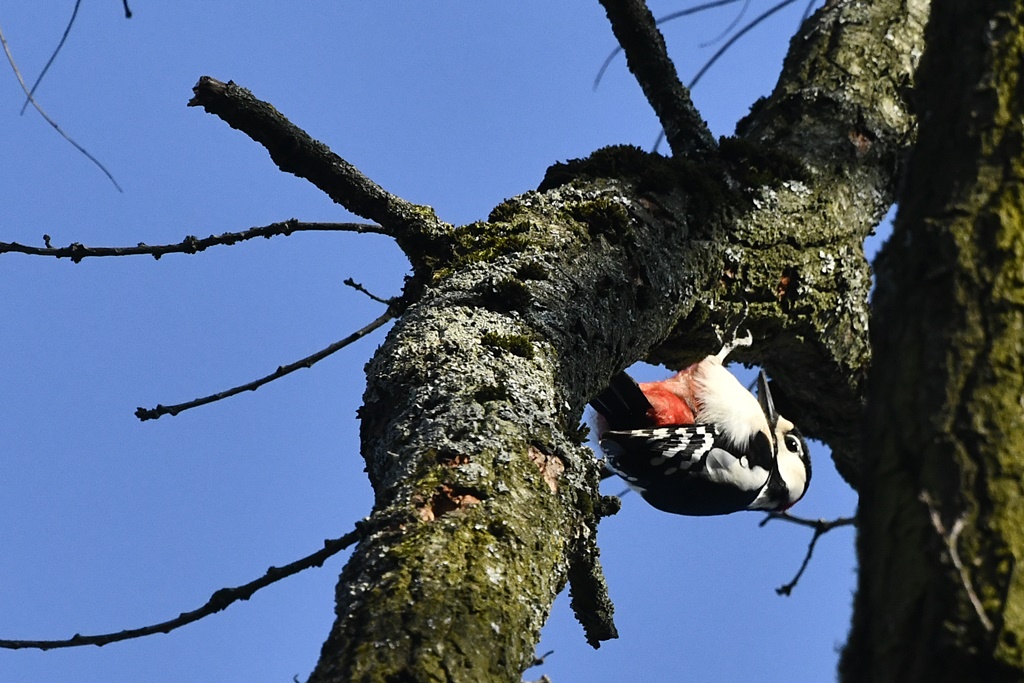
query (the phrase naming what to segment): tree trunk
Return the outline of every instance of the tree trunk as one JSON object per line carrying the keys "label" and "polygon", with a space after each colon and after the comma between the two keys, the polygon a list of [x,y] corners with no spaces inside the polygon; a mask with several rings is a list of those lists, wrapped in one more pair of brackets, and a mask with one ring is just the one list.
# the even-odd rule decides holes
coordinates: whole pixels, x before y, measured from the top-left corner
{"label": "tree trunk", "polygon": [[1022,484],[1024,477],[1024,290],[1024,96],[1020,81],[1024,55],[1024,8],[1009,0],[936,1],[929,26],[917,100],[922,122],[894,233],[880,258],[872,335],[875,355],[865,433],[865,458],[858,546],[861,569],[852,633],[842,658],[841,673],[844,681],[1016,681],[1024,679],[1024,577],[1015,567],[1024,554]]}
{"label": "tree trunk", "polygon": [[[903,154],[912,139],[913,125],[903,101],[921,46],[926,0],[830,3],[796,36],[777,88],[743,123],[738,137],[673,160],[627,148],[602,149],[586,160],[553,166],[540,189],[495,207],[488,221],[449,230],[430,217],[429,230],[415,231],[416,220],[433,214],[404,206],[396,232],[413,265],[404,314],[367,368],[368,382],[362,416],[363,454],[377,500],[363,539],[341,576],[337,593],[337,618],[310,681],[519,681],[555,596],[569,581],[576,614],[593,646],[616,635],[595,549],[597,522],[616,507],[598,494],[594,456],[581,445],[578,423],[587,400],[603,388],[612,374],[644,356],[679,366],[716,349],[716,335],[742,321],[759,342],[740,359],[766,363],[777,381],[777,391],[809,434],[831,442],[842,473],[853,482],[858,475],[859,436],[849,417],[860,412],[869,353],[866,337],[868,274],[861,243],[890,205]],[[296,145],[286,144],[273,158],[293,173]],[[606,1],[610,15],[630,16],[634,0]],[[707,136],[673,126],[677,140],[708,141]],[[324,177],[341,165],[331,160],[305,177]],[[665,110],[688,107],[687,98],[676,97]],[[821,386],[829,386],[831,401],[821,401]]]}

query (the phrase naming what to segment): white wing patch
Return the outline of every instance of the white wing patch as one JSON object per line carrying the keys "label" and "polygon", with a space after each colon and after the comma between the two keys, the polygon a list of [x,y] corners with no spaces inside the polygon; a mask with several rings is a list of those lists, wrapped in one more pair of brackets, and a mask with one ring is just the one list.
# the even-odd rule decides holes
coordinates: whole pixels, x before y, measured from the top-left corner
{"label": "white wing patch", "polygon": [[714,482],[729,485],[747,491],[755,491],[761,489],[766,483],[769,475],[769,471],[759,466],[751,468],[748,459],[744,457],[737,458],[729,452],[719,448],[712,448],[705,461],[707,479]]}

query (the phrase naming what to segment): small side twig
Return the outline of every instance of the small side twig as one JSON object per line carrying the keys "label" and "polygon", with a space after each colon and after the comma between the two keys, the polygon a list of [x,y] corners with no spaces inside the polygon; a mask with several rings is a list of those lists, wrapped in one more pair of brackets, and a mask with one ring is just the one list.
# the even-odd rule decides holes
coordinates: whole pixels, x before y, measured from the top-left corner
{"label": "small side twig", "polygon": [[958,546],[958,540],[966,522],[966,517],[962,515],[955,520],[951,528],[947,530],[935,503],[927,492],[922,492],[918,498],[928,507],[931,524],[946,546],[947,552],[954,567],[957,571],[968,598],[984,629],[989,632],[994,631],[994,625],[987,615],[979,597],[974,589],[971,579],[959,555]]}
{"label": "small side twig", "polygon": [[392,306],[387,311],[368,325],[343,339],[313,354],[293,363],[279,367],[272,373],[256,380],[233,388],[184,403],[167,406],[159,404],[153,408],[138,407],[134,415],[141,421],[156,419],[164,415],[176,415],[186,410],[222,400],[246,391],[254,391],[262,386],[302,368],[307,368],[376,330],[399,314]]}
{"label": "small side twig", "polygon": [[343,284],[350,287],[363,294],[372,300],[376,302],[390,306],[395,302],[395,298],[386,299],[375,295],[370,292],[361,284],[356,282],[351,278],[346,278],[343,282]]}
{"label": "small side twig", "polygon": [[776,594],[789,596],[798,583],[809,564],[817,541],[821,536],[838,527],[855,525],[857,520],[853,517],[842,517],[832,520],[819,519],[815,520],[797,517],[784,512],[771,512],[758,525],[762,527],[772,520],[781,520],[814,529],[814,533],[808,545],[807,551],[799,569],[792,580],[776,589]]}
{"label": "small side twig", "polygon": [[680,157],[692,152],[715,148],[715,141],[707,125],[692,102],[689,92],[681,83],[672,60],[668,55],[664,40],[650,11],[642,0],[601,0],[607,14],[616,38],[626,54],[628,68],[634,75],[663,127],[670,147],[674,155]]}
{"label": "small side twig", "polygon": [[32,649],[45,650],[92,645],[101,646],[112,643],[159,633],[166,633],[223,610],[235,602],[249,599],[256,591],[309,568],[322,566],[327,559],[360,540],[364,533],[358,525],[355,530],[337,539],[324,540],[324,548],[282,567],[270,567],[263,576],[246,584],[231,588],[225,588],[215,591],[206,603],[198,609],[181,613],[178,617],[152,625],[110,633],[85,636],[78,634],[67,640],[0,640],[0,649]]}
{"label": "small side twig", "polygon": [[42,117],[49,124],[67,141],[102,171],[114,185],[118,191],[123,193],[123,190],[109,170],[95,157],[73,139],[46,113],[35,99],[20,73],[1,27],[0,29],[0,41],[9,63],[17,78],[28,100]]}
{"label": "small side twig", "polygon": [[76,264],[85,258],[118,256],[149,255],[157,259],[166,254],[175,253],[195,254],[204,251],[212,246],[229,245],[258,237],[269,238],[280,235],[287,236],[295,232],[330,231],[383,234],[387,234],[383,228],[374,224],[300,222],[294,218],[264,226],[251,228],[240,232],[229,232],[202,238],[187,236],[180,243],[160,245],[148,245],[141,243],[133,247],[89,247],[77,242],[64,247],[52,247],[50,235],[43,235],[44,247],[36,247],[14,243],[0,242],[0,254],[13,253],[60,258],[69,258]]}
{"label": "small side twig", "polygon": [[554,654],[554,650],[550,650],[542,655],[534,657],[533,661],[526,667],[527,669],[531,668],[545,664],[546,658]]}

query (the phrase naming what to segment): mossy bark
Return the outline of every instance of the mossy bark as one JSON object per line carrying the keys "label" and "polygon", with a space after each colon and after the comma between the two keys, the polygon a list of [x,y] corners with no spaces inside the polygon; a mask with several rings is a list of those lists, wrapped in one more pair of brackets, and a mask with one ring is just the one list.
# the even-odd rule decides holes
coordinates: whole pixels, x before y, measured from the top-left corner
{"label": "mossy bark", "polygon": [[[414,266],[413,299],[370,364],[362,417],[362,451],[377,499],[363,539],[344,570],[337,591],[337,619],[310,681],[516,681],[532,659],[537,636],[557,593],[570,581],[574,608],[592,645],[615,635],[597,559],[597,520],[613,506],[598,495],[594,456],[579,444],[578,424],[584,407],[613,374],[643,357],[679,366],[712,351],[740,320],[760,342],[739,357],[773,369],[780,403],[810,434],[834,443],[842,473],[856,481],[858,436],[849,416],[859,414],[869,349],[866,339],[868,270],[860,244],[890,204],[903,154],[913,138],[913,121],[902,101],[922,45],[925,0],[830,3],[797,36],[774,95],[756,107],[735,138],[690,158],[668,159],[623,147],[601,150],[585,161],[553,168],[541,189],[502,203],[488,219],[442,236],[446,247],[407,252]],[[828,387],[829,402],[803,386]]]}
{"label": "mossy bark", "polygon": [[1024,558],[1024,183],[1024,6],[1008,0],[936,0],[927,34],[928,47],[921,66],[918,102],[922,123],[894,232],[879,261],[876,305],[872,322],[875,358],[865,432],[865,456],[858,547],[861,568],[853,628],[841,664],[842,680],[852,682],[1018,681],[1024,679],[1024,575],[1017,566]]}

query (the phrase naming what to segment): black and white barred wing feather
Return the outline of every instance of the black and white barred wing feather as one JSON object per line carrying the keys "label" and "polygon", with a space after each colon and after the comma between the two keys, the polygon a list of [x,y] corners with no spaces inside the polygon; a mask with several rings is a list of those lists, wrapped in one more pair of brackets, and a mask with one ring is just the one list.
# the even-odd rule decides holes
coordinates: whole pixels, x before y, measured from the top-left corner
{"label": "black and white barred wing feather", "polygon": [[737,454],[718,446],[720,436],[713,424],[689,424],[637,430],[607,431],[602,436],[600,444],[606,455],[606,466],[622,478],[654,507],[670,513],[688,515],[720,515],[747,509],[767,483],[772,468],[770,447],[766,442],[764,452]]}

